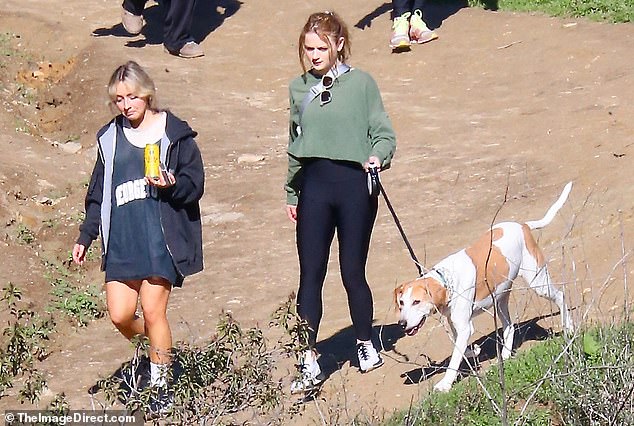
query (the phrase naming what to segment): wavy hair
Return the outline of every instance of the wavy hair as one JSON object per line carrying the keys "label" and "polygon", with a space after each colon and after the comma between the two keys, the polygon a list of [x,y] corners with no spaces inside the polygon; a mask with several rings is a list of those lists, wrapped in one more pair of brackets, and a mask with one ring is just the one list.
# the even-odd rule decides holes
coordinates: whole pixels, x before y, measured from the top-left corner
{"label": "wavy hair", "polygon": [[304,73],[307,71],[306,63],[305,40],[306,34],[310,32],[316,33],[323,42],[327,43],[329,49],[329,53],[332,57],[332,50],[334,46],[332,46],[331,40],[337,41],[342,37],[344,41],[344,45],[342,50],[337,52],[337,59],[344,64],[351,54],[349,33],[346,23],[334,12],[330,11],[314,13],[310,15],[299,36],[298,49],[299,60]]}
{"label": "wavy hair", "polygon": [[129,86],[132,91],[139,97],[145,100],[150,110],[156,111],[158,110],[156,98],[156,88],[154,83],[145,70],[137,63],[133,61],[128,61],[116,69],[109,80],[108,89],[108,94],[113,104],[116,100],[116,93],[117,85],[122,82]]}

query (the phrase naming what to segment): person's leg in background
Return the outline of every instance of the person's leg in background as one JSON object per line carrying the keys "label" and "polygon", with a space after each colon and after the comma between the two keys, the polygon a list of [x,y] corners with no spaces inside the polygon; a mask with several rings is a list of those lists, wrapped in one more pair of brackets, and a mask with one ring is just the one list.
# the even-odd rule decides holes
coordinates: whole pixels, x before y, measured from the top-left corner
{"label": "person's leg in background", "polygon": [[410,0],[392,0],[393,10],[393,15],[392,32],[390,40],[390,47],[395,48],[405,48],[410,45],[409,30],[409,18],[411,14]]}
{"label": "person's leg in background", "polygon": [[142,14],[145,6],[146,0],[124,0],[122,4],[122,10],[121,14],[122,24],[125,30],[132,35],[136,35],[140,33],[144,23]]}
{"label": "person's leg in background", "polygon": [[193,20],[194,9],[196,0],[164,0],[163,3],[165,9],[164,32],[164,46],[167,51],[174,55],[186,58],[193,58],[203,56],[204,52],[198,43],[196,43],[190,33]]}

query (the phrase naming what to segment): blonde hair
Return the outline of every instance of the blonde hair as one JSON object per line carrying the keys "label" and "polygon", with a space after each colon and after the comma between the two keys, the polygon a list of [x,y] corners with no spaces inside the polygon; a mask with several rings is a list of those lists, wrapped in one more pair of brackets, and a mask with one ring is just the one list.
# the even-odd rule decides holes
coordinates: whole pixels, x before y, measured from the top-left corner
{"label": "blonde hair", "polygon": [[113,104],[116,100],[116,92],[118,83],[124,83],[130,87],[137,96],[145,100],[150,110],[156,111],[158,110],[156,98],[156,88],[154,83],[145,70],[137,63],[133,61],[129,61],[118,67],[111,76],[108,86],[108,94]]}
{"label": "blonde hair", "polygon": [[321,40],[327,43],[330,55],[332,55],[333,46],[329,37],[337,41],[343,37],[344,45],[341,51],[337,51],[337,59],[344,64],[349,57],[351,52],[350,47],[350,36],[345,22],[334,12],[328,11],[311,14],[304,26],[299,36],[298,51],[299,58],[304,74],[307,70],[306,65],[305,38],[307,33],[312,32],[318,35]]}

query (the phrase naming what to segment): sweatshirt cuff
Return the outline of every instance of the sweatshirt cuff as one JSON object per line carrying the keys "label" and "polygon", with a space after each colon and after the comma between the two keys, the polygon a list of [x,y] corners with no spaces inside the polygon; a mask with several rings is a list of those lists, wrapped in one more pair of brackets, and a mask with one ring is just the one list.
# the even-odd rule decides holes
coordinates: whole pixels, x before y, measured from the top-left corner
{"label": "sweatshirt cuff", "polygon": [[287,205],[291,205],[296,206],[298,203],[298,196],[294,194],[287,194],[286,203]]}
{"label": "sweatshirt cuff", "polygon": [[93,239],[88,235],[84,233],[80,233],[79,237],[76,242],[78,244],[82,245],[87,249],[89,248],[92,243]]}

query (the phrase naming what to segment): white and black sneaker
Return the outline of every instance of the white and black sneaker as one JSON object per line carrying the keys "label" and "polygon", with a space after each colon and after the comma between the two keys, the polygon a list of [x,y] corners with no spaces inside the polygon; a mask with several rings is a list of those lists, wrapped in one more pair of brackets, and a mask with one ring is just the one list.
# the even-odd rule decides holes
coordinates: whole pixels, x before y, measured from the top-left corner
{"label": "white and black sneaker", "polygon": [[151,392],[150,399],[145,414],[145,420],[154,420],[166,416],[172,412],[174,403],[174,391],[166,386],[162,386],[160,387],[154,387]]}
{"label": "white and black sneaker", "polygon": [[308,393],[317,390],[325,379],[317,360],[318,357],[316,353],[311,350],[307,350],[300,358],[300,363],[298,366],[299,373],[297,378],[291,383],[291,394]]}
{"label": "white and black sneaker", "polygon": [[380,355],[374,347],[371,341],[357,341],[357,352],[359,363],[359,370],[363,373],[371,371],[383,365],[384,362]]}

